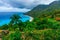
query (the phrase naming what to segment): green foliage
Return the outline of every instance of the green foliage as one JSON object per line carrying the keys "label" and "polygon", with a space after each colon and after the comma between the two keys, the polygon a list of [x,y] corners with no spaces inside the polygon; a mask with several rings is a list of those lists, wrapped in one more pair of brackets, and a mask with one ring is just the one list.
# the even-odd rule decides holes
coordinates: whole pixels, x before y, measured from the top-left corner
{"label": "green foliage", "polygon": [[[11,33],[6,36],[8,37],[4,36],[3,35],[3,40],[6,40],[4,39],[8,40],[23,40],[21,38],[21,34],[18,28],[16,29],[14,29],[16,30]],[[5,37],[6,38],[4,38],[4,37]]]}
{"label": "green foliage", "polygon": [[35,30],[37,31],[34,30],[33,32],[25,33],[25,40],[60,40],[59,36],[60,38],[60,30],[58,30],[52,29],[54,30],[50,29],[46,29],[44,30]]}
{"label": "green foliage", "polygon": [[0,27],[1,30],[7,30],[9,28],[7,24],[4,24],[4,25]]}
{"label": "green foliage", "polygon": [[[24,40],[22,39],[27,40],[53,40],[51,39],[56,40],[54,39],[59,40],[60,40],[60,29],[59,31],[60,27],[60,23],[53,18],[44,17],[40,18],[34,18],[34,19],[31,23],[30,21],[24,22],[22,22],[19,18],[19,17],[14,15],[14,17],[13,15],[11,21],[8,25],[4,25],[1,27],[0,28],[1,30],[5,29],[3,30],[9,30],[9,34],[5,35],[3,35],[3,40]],[[24,35],[22,34],[24,33]],[[12,23],[12,21],[13,21],[13,22]],[[23,35],[23,38],[22,36]]]}
{"label": "green foliage", "polygon": [[15,32],[10,34],[9,39],[12,40],[23,40],[21,38],[21,34],[19,30],[17,28]]}
{"label": "green foliage", "polygon": [[42,20],[40,19],[41,20],[36,22],[37,26],[36,28],[40,30],[43,29],[60,29],[60,27],[59,22],[53,19],[49,18],[43,18]]}
{"label": "green foliage", "polygon": [[15,14],[11,17],[9,18],[11,18],[11,22],[9,22],[13,24],[12,25],[16,24],[21,20],[19,20],[21,17],[19,15]]}
{"label": "green foliage", "polygon": [[36,28],[36,24],[33,22],[31,22],[27,21],[25,25],[24,31],[28,31],[28,32],[32,31]]}

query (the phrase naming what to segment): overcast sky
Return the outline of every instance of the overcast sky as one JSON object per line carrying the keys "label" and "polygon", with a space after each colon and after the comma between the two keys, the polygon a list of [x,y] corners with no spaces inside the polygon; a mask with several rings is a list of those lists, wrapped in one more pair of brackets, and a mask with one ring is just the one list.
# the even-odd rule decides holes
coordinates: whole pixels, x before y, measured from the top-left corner
{"label": "overcast sky", "polygon": [[34,7],[40,4],[48,4],[56,0],[0,0],[0,12],[25,12],[29,11]]}

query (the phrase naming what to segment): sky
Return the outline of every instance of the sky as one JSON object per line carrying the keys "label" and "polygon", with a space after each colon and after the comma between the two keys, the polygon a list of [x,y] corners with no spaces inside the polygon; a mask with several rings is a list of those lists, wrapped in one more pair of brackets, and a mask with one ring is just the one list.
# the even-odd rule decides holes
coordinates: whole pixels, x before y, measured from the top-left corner
{"label": "sky", "polygon": [[40,4],[49,4],[54,1],[56,0],[0,0],[0,12],[25,12],[29,11],[36,6]]}

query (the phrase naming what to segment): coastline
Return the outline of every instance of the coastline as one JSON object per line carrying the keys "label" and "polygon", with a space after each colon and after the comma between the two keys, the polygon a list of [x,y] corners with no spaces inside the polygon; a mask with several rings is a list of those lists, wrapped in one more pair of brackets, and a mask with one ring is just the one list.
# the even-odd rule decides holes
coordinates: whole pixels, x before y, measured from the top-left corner
{"label": "coastline", "polygon": [[34,18],[28,15],[24,15],[27,16],[30,18],[29,21],[32,22]]}
{"label": "coastline", "polygon": [[34,18],[30,16],[30,20],[28,21],[32,22]]}

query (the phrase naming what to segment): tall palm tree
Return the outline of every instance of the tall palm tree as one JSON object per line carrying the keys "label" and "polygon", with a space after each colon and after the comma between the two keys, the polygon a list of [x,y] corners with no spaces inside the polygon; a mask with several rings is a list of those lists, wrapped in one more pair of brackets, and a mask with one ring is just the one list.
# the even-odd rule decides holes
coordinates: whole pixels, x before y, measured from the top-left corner
{"label": "tall palm tree", "polygon": [[9,18],[11,19],[10,23],[12,24],[16,24],[21,21],[20,19],[21,17],[19,15],[15,14]]}

